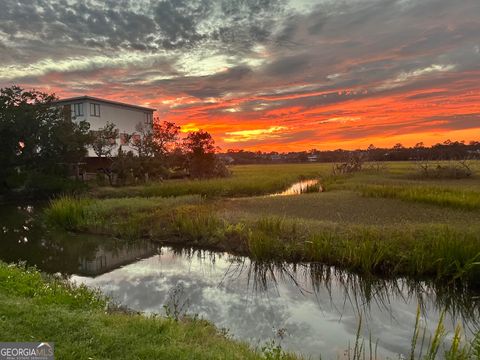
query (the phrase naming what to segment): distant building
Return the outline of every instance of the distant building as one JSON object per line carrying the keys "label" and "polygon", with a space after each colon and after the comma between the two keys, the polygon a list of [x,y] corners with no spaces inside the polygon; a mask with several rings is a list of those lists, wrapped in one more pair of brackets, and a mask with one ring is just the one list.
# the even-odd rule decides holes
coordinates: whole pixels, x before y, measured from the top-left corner
{"label": "distant building", "polygon": [[[135,136],[140,136],[136,130],[137,124],[141,124],[151,129],[153,125],[153,113],[156,109],[93,97],[85,96],[74,97],[62,99],[57,102],[72,119],[80,121],[85,120],[90,123],[90,129],[95,131],[105,126],[107,122],[114,123],[119,130],[119,139],[111,139],[114,141],[126,151],[134,150],[125,144],[125,134],[133,135],[133,140],[135,140]],[[88,157],[97,157],[93,150],[94,149],[88,149]]]}
{"label": "distant building", "polygon": [[319,156],[316,154],[311,154],[310,156],[309,154],[307,158],[308,162],[318,162],[319,160]]}
{"label": "distant building", "polygon": [[274,154],[270,155],[270,160],[274,162],[279,162],[283,159],[282,155],[278,154]]}
{"label": "distant building", "polygon": [[217,157],[227,165],[233,164],[235,161],[236,160],[232,157],[228,155],[224,154],[218,154]]}

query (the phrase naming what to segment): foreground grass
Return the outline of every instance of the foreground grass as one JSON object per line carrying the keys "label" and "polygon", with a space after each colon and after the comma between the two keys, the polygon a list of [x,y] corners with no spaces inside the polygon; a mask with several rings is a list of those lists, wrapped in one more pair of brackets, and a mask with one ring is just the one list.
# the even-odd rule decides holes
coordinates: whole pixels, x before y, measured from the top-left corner
{"label": "foreground grass", "polygon": [[[62,280],[51,278],[44,278],[38,271],[0,263],[0,340],[5,341],[46,341],[55,342],[55,356],[60,359],[254,359],[261,359],[265,356],[252,350],[245,344],[230,340],[221,335],[211,324],[203,320],[187,319],[176,321],[172,319],[159,317],[146,317],[142,315],[120,312],[106,313],[106,299],[82,286],[76,287]],[[293,359],[293,356],[282,353],[282,359]]]}
{"label": "foreground grass", "polygon": [[[98,293],[83,286],[77,287],[66,281],[53,277],[46,277],[34,269],[0,263],[0,340],[13,342],[26,341],[47,341],[55,343],[55,356],[60,359],[241,359],[292,360],[298,358],[285,352],[273,342],[263,347],[261,352],[251,350],[246,344],[229,339],[222,335],[207,321],[190,318],[175,319],[144,315],[119,309],[107,310],[107,299]],[[417,318],[412,337],[410,360],[419,359],[432,360],[440,357],[451,360],[474,360],[480,358],[480,333],[470,341],[464,338],[462,328],[457,326],[451,339],[445,330],[442,316],[434,334],[428,335],[420,324],[420,307],[418,307]],[[354,343],[349,345],[345,352],[345,358],[350,360],[377,359],[377,345],[372,343],[372,339],[361,339],[362,318],[360,318]]]}
{"label": "foreground grass", "polygon": [[[465,226],[445,225],[441,223],[408,222],[379,225],[362,222],[342,223],[312,219],[268,215],[248,216],[241,212],[243,200],[232,200],[237,206],[236,210],[219,211],[219,202],[206,201],[196,196],[174,198],[136,198],[108,200],[78,199],[67,197],[55,200],[46,211],[47,219],[53,224],[65,229],[82,232],[113,235],[126,238],[145,238],[191,246],[197,246],[247,255],[257,260],[296,261],[315,261],[337,266],[361,273],[391,276],[431,277],[448,281],[460,280],[473,286],[480,286],[480,225]],[[248,200],[254,205],[263,202],[262,198]],[[293,199],[306,199],[320,195],[304,195]]]}

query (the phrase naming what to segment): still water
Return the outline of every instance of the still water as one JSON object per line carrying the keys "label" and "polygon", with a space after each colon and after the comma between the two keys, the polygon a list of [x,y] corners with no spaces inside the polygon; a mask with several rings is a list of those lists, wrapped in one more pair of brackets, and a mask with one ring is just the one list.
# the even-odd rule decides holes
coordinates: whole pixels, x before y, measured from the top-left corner
{"label": "still water", "polygon": [[398,358],[398,354],[408,355],[418,304],[422,310],[422,324],[432,333],[443,309],[447,310],[446,326],[449,331],[459,322],[470,332],[477,330],[480,307],[478,296],[464,291],[404,280],[367,279],[320,264],[261,264],[244,257],[206,251],[160,247],[147,241],[136,241],[132,243],[114,239],[54,233],[44,228],[34,215],[35,207],[21,206],[0,210],[0,258],[7,262],[23,260],[49,273],[62,273],[76,282],[99,288],[118,303],[148,313],[165,313],[164,305],[171,306],[173,302],[185,313],[206,318],[236,338],[248,341],[253,346],[260,346],[273,339],[285,349],[316,358],[321,353],[324,359],[342,357],[349,342],[353,345],[360,316],[363,324],[362,335],[378,343],[378,354],[382,357]]}
{"label": "still water", "polygon": [[278,196],[299,195],[310,191],[316,186],[318,187],[319,192],[323,191],[318,179],[309,179],[307,180],[303,180],[295,183],[285,190],[281,192],[270,195],[273,196]]}

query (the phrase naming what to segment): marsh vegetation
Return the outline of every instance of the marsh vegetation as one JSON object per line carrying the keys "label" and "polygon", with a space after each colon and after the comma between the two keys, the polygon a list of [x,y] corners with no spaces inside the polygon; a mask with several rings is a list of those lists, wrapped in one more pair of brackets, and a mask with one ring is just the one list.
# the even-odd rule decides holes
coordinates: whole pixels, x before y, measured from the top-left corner
{"label": "marsh vegetation", "polygon": [[[268,264],[295,266],[324,269],[310,272],[316,279],[332,276],[328,269],[343,272],[339,279],[353,278],[359,274],[374,281],[359,281],[355,293],[366,292],[362,299],[378,299],[383,282],[386,296],[393,293],[392,282],[403,281],[418,289],[419,299],[432,297],[432,288],[440,297],[438,308],[466,315],[478,314],[478,304],[473,300],[480,289],[480,192],[479,163],[471,162],[472,176],[464,178],[419,177],[415,163],[394,163],[364,165],[362,170],[343,174],[332,174],[332,164],[275,165],[231,167],[232,176],[225,179],[173,180],[132,187],[96,187],[83,197],[61,196],[49,202],[41,218],[54,229],[82,234],[113,236],[128,244],[151,240],[159,246],[169,245],[207,249],[249,257],[257,269],[251,273],[258,284],[279,270],[270,269]],[[410,335],[413,358],[430,358],[467,359],[476,356],[475,328],[469,330],[468,343],[462,329],[446,331],[444,319],[438,318],[439,323],[430,336],[413,323]],[[369,347],[375,345],[363,331],[350,345],[345,345],[347,358],[369,358]],[[289,356],[274,341],[261,352],[246,354],[250,350],[239,345],[241,357]],[[268,196],[286,190],[295,182],[312,180],[301,195],[283,196]],[[180,322],[181,332],[200,325],[189,320],[186,325]],[[294,279],[290,269],[281,276]],[[459,297],[449,297],[448,294],[466,294]]]}
{"label": "marsh vegetation", "polygon": [[[477,288],[480,271],[480,214],[477,210],[480,205],[480,191],[474,189],[479,182],[478,177],[465,180],[429,181],[412,179],[413,164],[394,163],[383,173],[368,170],[343,176],[330,175],[328,165],[279,165],[263,167],[247,166],[233,167],[233,178],[219,180],[179,181],[142,187],[127,193],[127,189],[103,189],[94,196],[118,196],[109,199],[61,197],[53,201],[46,211],[47,218],[52,224],[69,230],[112,235],[131,238],[148,238],[164,242],[204,247],[233,252],[263,260],[316,261],[367,274],[390,276],[432,277],[444,281],[458,281]],[[327,191],[323,193],[309,193],[301,196],[273,197],[245,197],[246,194],[265,194],[288,188],[286,184],[305,178],[317,178]],[[241,198],[229,199],[233,195]]]}

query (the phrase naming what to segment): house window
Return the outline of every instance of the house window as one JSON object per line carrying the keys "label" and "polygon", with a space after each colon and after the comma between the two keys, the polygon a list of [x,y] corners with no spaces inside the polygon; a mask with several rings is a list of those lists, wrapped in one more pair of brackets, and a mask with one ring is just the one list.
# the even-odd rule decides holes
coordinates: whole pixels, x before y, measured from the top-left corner
{"label": "house window", "polygon": [[145,113],[145,124],[150,125],[154,124],[153,123],[152,118],[152,114],[150,113]]}
{"label": "house window", "polygon": [[73,116],[77,117],[81,116],[85,116],[84,115],[83,103],[77,103],[73,104]]}
{"label": "house window", "polygon": [[100,104],[91,103],[90,106],[90,116],[99,117],[100,117]]}

